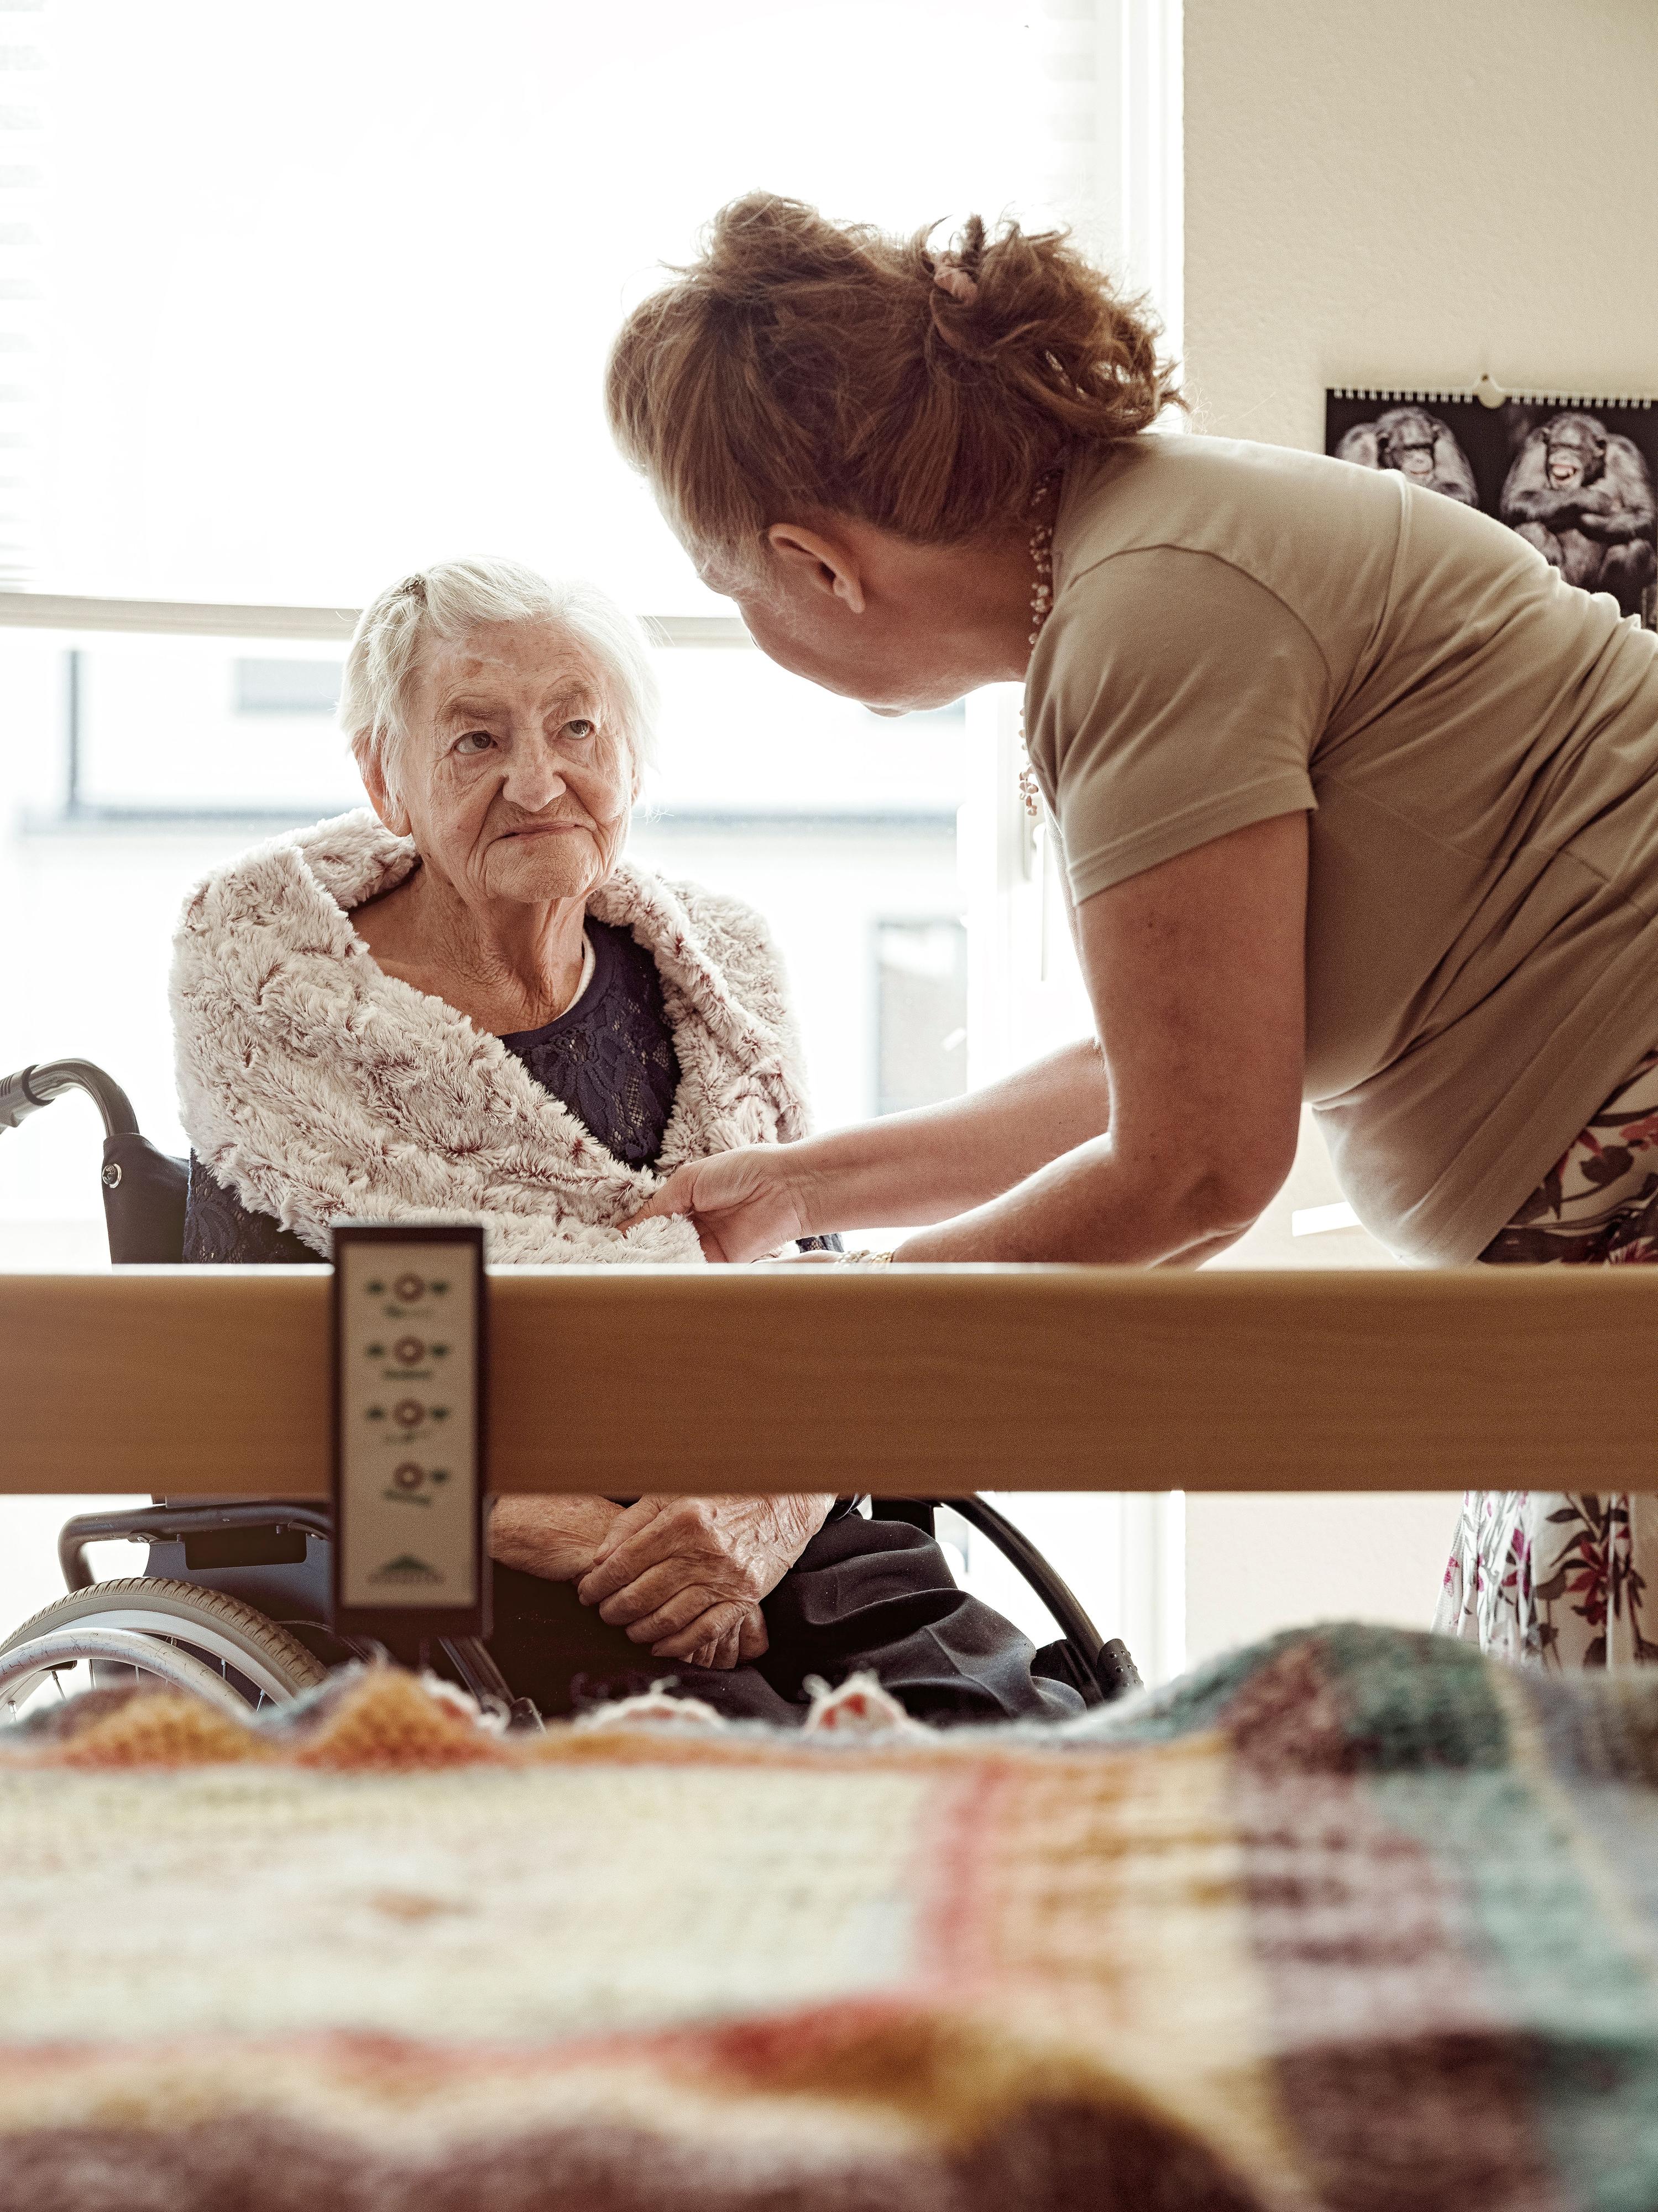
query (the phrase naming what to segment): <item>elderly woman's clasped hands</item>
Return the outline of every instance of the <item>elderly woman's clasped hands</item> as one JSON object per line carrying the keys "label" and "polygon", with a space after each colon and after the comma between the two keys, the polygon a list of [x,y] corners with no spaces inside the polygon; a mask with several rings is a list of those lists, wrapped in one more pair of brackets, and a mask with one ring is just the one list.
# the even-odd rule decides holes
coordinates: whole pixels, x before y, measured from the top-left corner
{"label": "elderly woman's clasped hands", "polygon": [[765,1654],[768,1641],[762,1606],[821,1528],[835,1501],[832,1492],[768,1497],[647,1495],[625,1508],[602,1498],[508,1497],[497,1499],[491,1517],[489,1547],[501,1562],[553,1581],[574,1581],[580,1600],[658,1657],[722,1669],[749,1663]]}

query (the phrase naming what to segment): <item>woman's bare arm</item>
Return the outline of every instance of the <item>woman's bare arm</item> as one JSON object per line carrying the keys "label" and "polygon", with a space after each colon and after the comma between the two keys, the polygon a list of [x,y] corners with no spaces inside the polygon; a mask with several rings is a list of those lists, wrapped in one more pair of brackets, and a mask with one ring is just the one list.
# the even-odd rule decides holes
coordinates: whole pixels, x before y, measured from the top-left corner
{"label": "woman's bare arm", "polygon": [[1231,833],[1088,899],[1077,912],[1079,951],[1105,1048],[1113,1103],[1111,1127],[1000,1196],[961,1218],[906,1240],[897,1256],[908,1261],[1077,1261],[1194,1264],[1245,1231],[1283,1182],[1295,1156],[1303,1074],[1307,817],[1296,812]]}
{"label": "woman's bare arm", "polygon": [[692,1216],[709,1259],[730,1263],[754,1261],[804,1235],[940,1221],[982,1204],[1108,1126],[1109,1087],[1098,1046],[1090,1040],[1067,1048],[980,1092],[942,1105],[907,1112],[787,1146],[750,1146],[682,1166],[630,1222],[666,1213]]}
{"label": "woman's bare arm", "polygon": [[1108,1127],[1110,1100],[1105,1062],[1095,1039],[1077,1042],[969,1097],[884,1117],[878,1121],[831,1133],[794,1147],[796,1173],[810,1211],[834,1210],[834,1228],[934,1223],[983,1204]]}
{"label": "woman's bare arm", "polygon": [[904,1241],[902,1260],[1076,1260],[1193,1265],[1242,1234],[1289,1172],[1298,1129],[1304,1044],[1305,815],[1296,812],[1233,832],[1088,899],[1075,919],[1079,951],[1103,1045],[1078,1044],[973,1097],[781,1147],[753,1147],[681,1168],[643,1212],[691,1214],[710,1259],[755,1259],[800,1235],[881,1224],[941,1224]]}

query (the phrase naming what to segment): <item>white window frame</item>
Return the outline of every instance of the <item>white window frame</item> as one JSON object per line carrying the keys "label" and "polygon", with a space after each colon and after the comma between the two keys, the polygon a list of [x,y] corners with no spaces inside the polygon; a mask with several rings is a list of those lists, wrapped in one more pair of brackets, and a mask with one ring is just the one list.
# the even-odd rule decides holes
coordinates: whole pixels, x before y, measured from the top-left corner
{"label": "white window frame", "polygon": [[[1062,149],[1054,179],[1057,196],[1073,209],[1078,232],[1133,295],[1147,295],[1163,322],[1168,351],[1179,359],[1183,330],[1182,0],[1047,0],[1045,27],[1054,96],[1053,140]],[[1028,816],[1020,792],[1019,696],[1014,686],[993,686],[968,701],[969,782],[957,826],[962,896],[969,927],[969,1086],[975,1089],[1001,1078],[1085,1024],[1065,934],[1054,855],[1042,829]],[[1117,1592],[1083,1592],[1127,1638],[1147,1680],[1166,1680],[1186,1664],[1184,1495],[1171,1494],[1108,1494],[1098,1502],[1114,1522]]]}
{"label": "white window frame", "polygon": [[[349,641],[361,611],[288,605],[258,605],[228,603],[151,601],[58,595],[26,590],[0,590],[0,626],[73,632],[322,641],[342,645]],[[644,620],[656,643],[665,647],[746,647],[752,642],[739,617],[713,616],[645,616]]]}

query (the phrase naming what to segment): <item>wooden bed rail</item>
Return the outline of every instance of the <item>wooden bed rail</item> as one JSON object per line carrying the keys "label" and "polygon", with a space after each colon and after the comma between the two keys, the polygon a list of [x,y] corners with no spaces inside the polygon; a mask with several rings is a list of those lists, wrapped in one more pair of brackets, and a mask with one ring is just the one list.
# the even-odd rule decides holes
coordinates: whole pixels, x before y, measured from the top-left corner
{"label": "wooden bed rail", "polygon": [[[945,1495],[973,1490],[1658,1489],[1658,1270],[1155,1273],[1102,1268],[511,1270],[492,1276],[492,1483],[500,1491],[816,1490]],[[322,1270],[173,1268],[0,1275],[0,1492],[314,1495],[328,1488],[328,1279]]]}

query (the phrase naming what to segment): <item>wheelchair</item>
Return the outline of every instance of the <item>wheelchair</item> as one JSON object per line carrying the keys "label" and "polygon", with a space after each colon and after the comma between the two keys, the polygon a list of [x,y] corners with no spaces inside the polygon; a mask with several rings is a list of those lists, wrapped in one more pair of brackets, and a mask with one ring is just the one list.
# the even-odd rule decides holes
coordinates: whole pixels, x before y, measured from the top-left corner
{"label": "wheelchair", "polygon": [[[378,1644],[337,1635],[331,1623],[331,1514],[329,1506],[298,1500],[157,1499],[146,1508],[75,1516],[60,1530],[58,1554],[67,1592],[0,1641],[0,1718],[15,1716],[28,1699],[82,1663],[97,1688],[144,1680],[185,1689],[234,1712],[290,1704],[345,1665],[388,1656]],[[114,1265],[182,1263],[189,1163],[162,1153],[143,1137],[126,1093],[92,1062],[64,1060],[27,1066],[0,1080],[0,1134],[71,1091],[91,1097],[105,1129],[100,1178],[110,1259]],[[1072,1685],[1088,1705],[1110,1701],[1140,1683],[1133,1659],[1121,1638],[1103,1639],[1063,1578],[1016,1525],[978,1495],[941,1499],[883,1498],[869,1502],[872,1517],[907,1522],[933,1536],[937,1511],[945,1505],[998,1549],[1042,1604],[1060,1633],[1038,1653],[1039,1672]],[[485,1639],[456,1637],[412,1655],[513,1725],[539,1726],[542,1714],[507,1678]],[[89,1546],[118,1540],[148,1547],[142,1575],[97,1582],[85,1557]],[[598,1680],[587,1695],[603,1697],[609,1686]]]}

